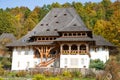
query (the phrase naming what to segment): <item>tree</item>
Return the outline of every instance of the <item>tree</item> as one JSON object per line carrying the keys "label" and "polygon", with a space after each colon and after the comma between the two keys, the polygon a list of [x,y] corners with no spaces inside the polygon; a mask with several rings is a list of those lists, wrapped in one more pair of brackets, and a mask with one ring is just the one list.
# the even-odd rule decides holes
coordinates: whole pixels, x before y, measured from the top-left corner
{"label": "tree", "polygon": [[94,60],[91,60],[90,63],[90,68],[95,68],[97,70],[103,70],[105,65],[106,64],[102,63],[104,62],[98,59]]}
{"label": "tree", "polygon": [[17,22],[15,18],[15,17],[12,16],[8,13],[3,11],[1,12],[0,13],[0,34],[5,33],[3,32],[10,33],[14,33],[15,35],[15,26]]}

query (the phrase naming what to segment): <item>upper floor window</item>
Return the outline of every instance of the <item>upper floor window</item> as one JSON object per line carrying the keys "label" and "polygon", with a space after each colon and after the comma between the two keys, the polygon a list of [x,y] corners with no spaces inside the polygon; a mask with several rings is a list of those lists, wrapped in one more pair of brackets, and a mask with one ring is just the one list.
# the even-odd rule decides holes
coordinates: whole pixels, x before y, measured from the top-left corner
{"label": "upper floor window", "polygon": [[29,49],[27,47],[25,50],[25,55],[28,55],[29,53]]}
{"label": "upper floor window", "polygon": [[69,50],[69,46],[67,45],[63,45],[63,50]]}
{"label": "upper floor window", "polygon": [[80,46],[80,50],[86,50],[86,45],[83,44]]}

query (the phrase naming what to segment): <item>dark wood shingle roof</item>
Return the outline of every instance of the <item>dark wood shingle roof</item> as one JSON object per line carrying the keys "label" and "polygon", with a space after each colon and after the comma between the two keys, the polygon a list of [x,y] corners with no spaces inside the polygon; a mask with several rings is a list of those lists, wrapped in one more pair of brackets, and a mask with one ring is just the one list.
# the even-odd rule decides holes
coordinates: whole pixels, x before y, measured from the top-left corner
{"label": "dark wood shingle roof", "polygon": [[96,41],[96,45],[101,45],[112,46],[112,44],[108,42],[103,38],[98,36],[93,36],[93,38],[87,37],[60,37],[60,35],[59,35],[60,33],[58,32],[74,32],[81,31],[79,32],[83,31],[88,32],[86,31],[91,31],[91,34],[90,34],[92,37],[92,31],[88,29],[74,9],[75,8],[53,8],[41,21],[41,22],[36,25],[34,29],[24,36],[17,41],[14,42],[8,45],[9,46],[13,46],[11,47],[17,46],[21,46],[36,45],[50,45],[53,43],[51,42],[29,42],[30,38],[34,36],[34,37],[37,36],[41,37],[42,36],[59,36],[55,41]]}
{"label": "dark wood shingle roof", "polygon": [[58,38],[54,41],[94,41],[92,38],[88,37],[61,37],[59,38]]}
{"label": "dark wood shingle roof", "polygon": [[96,42],[96,45],[99,46],[115,46],[101,36],[94,35],[93,38]]}

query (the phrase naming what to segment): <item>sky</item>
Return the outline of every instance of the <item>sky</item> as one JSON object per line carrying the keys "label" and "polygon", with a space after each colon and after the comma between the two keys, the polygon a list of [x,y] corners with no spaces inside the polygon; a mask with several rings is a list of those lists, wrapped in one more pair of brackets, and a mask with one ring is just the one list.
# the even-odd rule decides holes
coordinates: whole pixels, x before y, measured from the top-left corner
{"label": "sky", "polygon": [[[71,3],[74,1],[75,2],[79,2],[83,3],[88,2],[99,2],[103,0],[0,0],[0,8],[5,9],[8,7],[9,8],[11,8],[23,6],[27,7],[32,10],[37,6],[40,6],[41,7],[45,4],[52,4],[53,2],[57,2],[61,4],[68,2]],[[113,2],[116,0],[111,0]]]}

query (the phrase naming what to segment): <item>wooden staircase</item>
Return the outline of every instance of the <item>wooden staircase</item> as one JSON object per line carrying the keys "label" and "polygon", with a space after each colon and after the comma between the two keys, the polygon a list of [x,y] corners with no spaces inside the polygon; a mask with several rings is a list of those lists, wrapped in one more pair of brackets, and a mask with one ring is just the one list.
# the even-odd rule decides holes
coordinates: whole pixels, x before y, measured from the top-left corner
{"label": "wooden staircase", "polygon": [[55,61],[55,59],[59,57],[59,55],[55,55],[55,57],[54,57],[48,61],[39,63],[37,66],[38,67],[47,67],[47,66]]}

